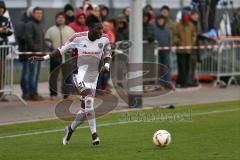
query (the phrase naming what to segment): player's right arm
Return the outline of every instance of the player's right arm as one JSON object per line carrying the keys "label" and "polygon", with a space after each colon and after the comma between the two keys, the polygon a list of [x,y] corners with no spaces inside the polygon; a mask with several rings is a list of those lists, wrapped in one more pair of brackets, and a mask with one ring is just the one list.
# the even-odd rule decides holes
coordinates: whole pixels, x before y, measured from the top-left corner
{"label": "player's right arm", "polygon": [[48,54],[44,56],[33,56],[29,58],[29,60],[32,64],[33,63],[36,61],[42,61],[50,59],[50,57],[58,57],[62,55],[63,54],[67,53],[68,50],[74,48],[75,48],[76,44],[76,37],[78,37],[77,33],[73,35],[67,42],[57,49],[55,50],[50,54]]}

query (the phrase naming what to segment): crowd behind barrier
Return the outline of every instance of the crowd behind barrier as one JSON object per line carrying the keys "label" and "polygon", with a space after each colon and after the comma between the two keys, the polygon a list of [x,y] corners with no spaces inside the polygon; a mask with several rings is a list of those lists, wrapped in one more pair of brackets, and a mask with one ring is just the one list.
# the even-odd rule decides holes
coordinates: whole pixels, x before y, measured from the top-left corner
{"label": "crowd behind barrier", "polygon": [[[182,8],[174,21],[170,16],[171,10],[169,6],[163,5],[161,9],[157,11],[150,5],[146,5],[143,9],[143,69],[148,71],[150,64],[151,68],[151,75],[144,76],[144,84],[151,84],[152,79],[156,85],[164,81],[173,84],[172,78],[177,74],[176,83],[177,88],[197,87],[199,84],[199,77],[208,75],[216,78],[215,84],[228,85],[236,81],[236,77],[240,75],[240,57],[239,49],[240,37],[220,38],[216,31],[219,26],[214,26],[215,19],[210,18],[211,22],[208,26],[207,21],[202,22],[205,14],[201,12],[202,3],[198,9],[196,6]],[[0,0],[0,15],[7,25],[3,26],[0,25],[0,51],[1,63],[0,74],[1,78],[0,85],[0,96],[4,100],[3,93],[9,92],[13,94],[13,82],[14,60],[17,56],[22,65],[21,88],[23,93],[21,97],[25,100],[43,100],[44,98],[38,94],[38,81],[41,68],[41,62],[34,64],[28,63],[28,58],[33,55],[45,55],[50,53],[66,42],[73,33],[88,31],[86,24],[86,18],[92,14],[100,18],[103,22],[104,32],[108,35],[109,39],[112,44],[129,40],[129,20],[130,8],[125,8],[119,16],[115,17],[109,17],[110,9],[103,4],[96,4],[91,2],[91,0],[83,0],[82,6],[75,8],[69,4],[66,4],[62,12],[57,13],[55,17],[55,24],[49,28],[45,29],[42,20],[44,9],[34,6],[28,8],[23,14],[21,19],[14,29],[18,47],[8,46],[7,37],[13,33],[10,21],[3,15],[6,10],[4,2]],[[74,68],[70,60],[69,56],[63,56],[59,58],[51,58],[49,64],[51,72],[58,70],[49,80],[49,90],[51,99],[56,99],[59,93],[64,94],[63,98],[68,98],[68,96],[75,93],[74,89],[66,89],[65,84],[72,85],[71,75],[62,83],[60,92],[56,82],[59,78],[61,71],[63,75],[69,75]],[[113,51],[112,72],[117,72],[116,67],[121,67],[122,73],[117,75],[119,80],[126,79],[128,71],[128,51],[119,49],[113,47]],[[100,73],[98,81],[97,89],[106,90],[110,88],[108,81],[110,77],[109,73]],[[233,21],[234,35],[240,35],[237,25],[240,27],[240,23],[235,22],[240,16],[240,10],[237,10]],[[212,5],[213,11],[216,9],[216,5]],[[223,81],[222,77],[227,77],[227,81]],[[217,13],[211,12],[211,16]],[[75,51],[69,51],[70,55]],[[151,66],[150,63],[156,64]]]}

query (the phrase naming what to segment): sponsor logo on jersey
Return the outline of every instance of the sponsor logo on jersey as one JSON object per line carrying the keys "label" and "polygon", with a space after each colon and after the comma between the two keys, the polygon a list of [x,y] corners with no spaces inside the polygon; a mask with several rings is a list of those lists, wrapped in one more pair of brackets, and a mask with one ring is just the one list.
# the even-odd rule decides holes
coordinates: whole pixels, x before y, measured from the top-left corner
{"label": "sponsor logo on jersey", "polygon": [[84,51],[84,52],[81,53],[83,54],[100,54],[102,52],[88,52]]}

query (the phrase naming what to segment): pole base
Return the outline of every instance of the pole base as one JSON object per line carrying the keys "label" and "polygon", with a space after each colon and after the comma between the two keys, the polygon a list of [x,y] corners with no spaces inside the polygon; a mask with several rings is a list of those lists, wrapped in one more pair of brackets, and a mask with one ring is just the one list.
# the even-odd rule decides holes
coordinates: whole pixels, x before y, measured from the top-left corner
{"label": "pole base", "polygon": [[137,95],[129,94],[128,100],[128,104],[130,108],[142,108],[143,107],[142,104],[142,95]]}

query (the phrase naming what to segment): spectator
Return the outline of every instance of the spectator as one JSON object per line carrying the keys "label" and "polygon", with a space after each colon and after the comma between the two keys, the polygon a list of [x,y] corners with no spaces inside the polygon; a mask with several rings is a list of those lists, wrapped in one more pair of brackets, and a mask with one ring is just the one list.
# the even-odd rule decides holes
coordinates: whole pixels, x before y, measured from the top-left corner
{"label": "spectator", "polygon": [[86,8],[88,7],[86,6],[92,5],[92,4],[91,0],[83,0],[82,5],[83,9]]}
{"label": "spectator", "polygon": [[125,19],[127,22],[128,24],[129,22],[130,9],[128,6],[126,9],[125,7],[122,11],[122,13],[119,17],[119,19]]}
{"label": "spectator", "polygon": [[104,21],[108,20],[109,12],[109,8],[107,6],[103,5],[99,5],[100,11],[100,16],[102,21]]}
{"label": "spectator", "polygon": [[179,11],[178,12],[176,16],[176,21],[177,23],[181,21],[182,17],[183,14],[187,14],[190,15],[192,10],[192,7],[190,6],[185,6]]}
{"label": "spectator", "polygon": [[209,1],[203,0],[194,0],[199,3],[199,10],[201,14],[201,28],[203,32],[207,32],[212,29],[213,29],[217,28],[215,27],[216,11],[217,5],[219,1],[220,0],[213,0]]}
{"label": "spectator", "polygon": [[95,16],[100,18],[100,10],[99,6],[95,6],[97,7],[94,7],[94,9],[92,13],[94,16],[95,14]]}
{"label": "spectator", "polygon": [[151,15],[148,13],[144,13],[143,18],[143,40],[151,43],[154,41],[154,28],[152,24],[150,23],[150,19]]}
{"label": "spectator", "polygon": [[[71,67],[71,63],[69,63],[69,59],[66,54],[65,56],[59,57],[51,57],[50,60],[50,71],[49,86],[51,99],[53,100],[57,98],[58,92],[57,82],[60,70],[61,70],[63,79],[62,86],[62,93],[64,94],[64,98],[68,98],[67,97],[70,93],[70,91],[67,86],[66,79],[71,73],[72,69]],[[54,50],[58,48],[58,47],[62,45],[75,33],[73,29],[66,25],[65,24],[65,17],[63,12],[61,12],[57,14],[55,18],[56,24],[48,29],[45,35],[45,39],[48,47],[53,49]]]}
{"label": "spectator", "polygon": [[[27,50],[29,52],[40,52],[44,51],[44,28],[41,22],[43,14],[43,10],[39,7],[35,7],[33,10],[32,14],[30,19],[26,25],[26,28],[27,32],[25,32],[26,36]],[[28,61],[28,56],[26,56],[24,60],[22,60],[23,67],[22,69],[21,84],[21,88],[23,93],[22,97],[26,100],[42,100],[43,98],[39,95],[37,90],[38,86],[38,82],[41,64],[41,62],[37,62],[31,65]],[[29,57],[31,56],[30,54]]]}
{"label": "spectator", "polygon": [[88,28],[85,23],[86,21],[86,17],[85,13],[81,10],[78,10],[77,15],[76,13],[75,21],[68,25],[76,32],[83,32],[88,31]]}
{"label": "spectator", "polygon": [[[0,45],[7,45],[8,43],[8,36],[12,35],[13,31],[12,30],[10,21],[5,17],[3,16],[6,10],[6,7],[4,2],[2,1],[0,1]],[[5,57],[7,56],[8,52],[7,50],[3,51],[3,49],[2,47],[0,54],[0,90],[4,88],[5,78]],[[2,92],[0,92],[0,98],[2,97],[4,93]],[[7,99],[3,99],[1,100],[5,100]]]}
{"label": "spectator", "polygon": [[116,37],[116,41],[129,40],[129,33],[128,24],[126,20],[127,19],[120,18],[122,19],[119,19],[117,26]]}
{"label": "spectator", "polygon": [[148,4],[144,7],[143,12],[150,14],[148,15],[150,15],[150,23],[153,24],[154,24],[155,20],[155,14],[153,9],[151,5],[149,4]]}
{"label": "spectator", "polygon": [[231,24],[232,28],[232,32],[233,36],[240,36],[240,6],[239,9],[238,7],[234,13],[233,19]]}
{"label": "spectator", "polygon": [[[196,50],[193,50],[190,58],[191,60],[190,65],[189,82],[189,86],[190,86],[194,87],[199,85],[197,80],[195,78],[195,74],[197,62],[200,61],[200,57],[199,53],[200,54],[198,49],[194,49]],[[199,16],[200,18],[199,13],[197,10],[193,10],[192,12],[191,10],[191,16],[190,14],[191,21],[195,28],[197,34],[198,36],[199,30]],[[196,44],[197,45],[199,45],[199,42],[197,37]]]}
{"label": "spectator", "polygon": [[6,7],[4,2],[2,1],[0,1],[0,45],[4,45],[8,44],[8,36],[12,35],[13,31],[12,32],[11,24],[9,20],[9,19],[4,16],[3,16],[6,10]]}
{"label": "spectator", "polygon": [[[183,14],[182,17],[182,21],[177,24],[176,29],[174,41],[177,46],[191,46],[195,45],[196,40],[197,36],[196,31],[193,25],[190,21],[190,16],[186,14],[187,15]],[[176,87],[179,88],[185,88],[189,86],[190,82],[189,83],[190,67],[191,61],[190,56],[192,52],[192,50],[190,49],[184,49],[182,50],[177,50],[177,55],[178,71],[178,75]]]}
{"label": "spectator", "polygon": [[[28,49],[26,48],[28,47],[27,44],[26,35],[25,33],[27,32],[26,28],[26,24],[30,21],[31,17],[34,7],[29,7],[23,14],[20,21],[17,25],[15,29],[15,34],[18,44],[18,48],[19,46],[18,50],[21,52],[27,52]],[[20,62],[24,61],[28,59],[28,56],[24,55],[19,55],[19,58]]]}
{"label": "spectator", "polygon": [[100,9],[97,4],[94,3],[90,0],[84,0],[81,7],[79,9],[84,11],[86,15],[86,17],[87,17],[92,14],[93,15],[98,16],[96,17],[100,17]]}
{"label": "spectator", "polygon": [[66,25],[68,25],[73,22],[74,22],[75,18],[74,13],[74,9],[71,4],[66,4],[64,8],[65,19],[66,23],[65,21]]}
{"label": "spectator", "polygon": [[[165,5],[166,6],[162,6],[162,8],[160,10],[161,15],[163,15],[166,19],[166,24],[167,28],[171,31],[171,36],[172,38],[176,29],[176,25],[174,21],[170,18],[170,9],[169,7]],[[173,38],[172,41],[173,43]]]}
{"label": "spectator", "polygon": [[93,9],[98,6],[90,0],[83,0],[82,7],[81,5],[80,9],[86,11],[89,6],[91,6]]}
{"label": "spectator", "polygon": [[[169,48],[171,45],[171,34],[170,30],[166,27],[166,20],[165,16],[161,15],[156,17],[156,23],[154,27],[155,37],[158,43],[158,46],[164,47],[168,46]],[[170,59],[170,49],[168,50],[160,50],[159,53],[159,63],[167,67],[167,74],[166,72],[165,74],[166,70],[164,71],[160,70],[162,69],[160,66],[159,71],[160,80],[164,80],[166,82],[171,82],[171,76]]]}
{"label": "spectator", "polygon": [[107,34],[109,39],[110,43],[115,43],[115,38],[116,40],[115,33],[115,26],[113,21],[109,20],[110,21],[105,21],[103,22],[104,32],[105,33]]}
{"label": "spectator", "polygon": [[84,10],[86,17],[87,17],[92,14],[93,14],[94,11],[92,10],[94,10],[92,6],[90,5],[89,5],[86,10]]}

